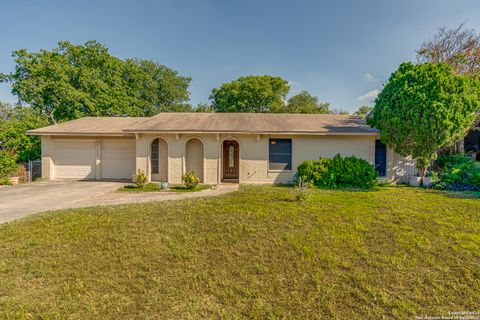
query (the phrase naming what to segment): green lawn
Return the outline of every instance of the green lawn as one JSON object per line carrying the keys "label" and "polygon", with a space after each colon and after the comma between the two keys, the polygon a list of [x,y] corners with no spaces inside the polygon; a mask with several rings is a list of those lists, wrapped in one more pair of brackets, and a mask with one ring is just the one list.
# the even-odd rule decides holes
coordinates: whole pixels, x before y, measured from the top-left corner
{"label": "green lawn", "polygon": [[450,311],[476,311],[480,305],[480,199],[472,197],[404,187],[383,187],[375,191],[315,190],[308,202],[294,202],[294,189],[283,187],[247,186],[237,192],[219,197],[118,206],[68,210],[38,215],[31,218],[0,226],[0,318],[11,319],[332,319],[413,319],[415,315],[445,315]]}

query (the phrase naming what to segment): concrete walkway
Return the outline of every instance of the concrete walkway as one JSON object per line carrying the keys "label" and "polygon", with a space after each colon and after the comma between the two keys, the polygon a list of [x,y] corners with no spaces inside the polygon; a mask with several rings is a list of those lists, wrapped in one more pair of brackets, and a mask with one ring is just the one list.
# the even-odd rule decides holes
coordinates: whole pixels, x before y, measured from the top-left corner
{"label": "concrete walkway", "polygon": [[11,221],[36,213],[46,211],[73,208],[134,203],[141,203],[151,201],[156,201],[175,200],[222,195],[237,190],[239,185],[231,184],[219,185],[217,188],[193,192],[178,193],[174,192],[161,192],[139,193],[120,192],[116,191],[127,183],[119,182],[92,181],[51,181],[47,182],[38,182],[30,184],[0,188],[0,223]]}

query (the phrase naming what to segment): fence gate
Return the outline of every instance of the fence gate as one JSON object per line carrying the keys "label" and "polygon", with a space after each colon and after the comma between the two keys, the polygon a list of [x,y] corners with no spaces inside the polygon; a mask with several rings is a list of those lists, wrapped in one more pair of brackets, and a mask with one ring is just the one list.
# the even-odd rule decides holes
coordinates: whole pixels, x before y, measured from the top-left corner
{"label": "fence gate", "polygon": [[41,178],[41,160],[30,160],[28,164],[28,172],[29,182],[35,181],[36,179]]}

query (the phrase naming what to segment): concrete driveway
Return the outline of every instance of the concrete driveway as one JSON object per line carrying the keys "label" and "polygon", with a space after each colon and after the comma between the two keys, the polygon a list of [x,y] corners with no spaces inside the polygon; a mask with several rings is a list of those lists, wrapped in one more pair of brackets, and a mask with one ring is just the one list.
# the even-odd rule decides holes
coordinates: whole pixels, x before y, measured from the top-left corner
{"label": "concrete driveway", "polygon": [[0,188],[0,223],[7,222],[39,212],[61,209],[132,203],[138,203],[150,201],[175,200],[208,196],[212,196],[224,194],[238,189],[238,185],[222,185],[215,189],[204,190],[197,192],[186,193],[164,192],[136,193],[118,192],[115,191],[127,183],[118,182],[96,181],[48,181]]}
{"label": "concrete driveway", "polygon": [[0,189],[0,223],[6,222],[38,212],[74,207],[77,203],[81,203],[102,195],[113,192],[125,184],[119,182],[75,181],[50,181],[48,182],[38,182],[8,187]]}

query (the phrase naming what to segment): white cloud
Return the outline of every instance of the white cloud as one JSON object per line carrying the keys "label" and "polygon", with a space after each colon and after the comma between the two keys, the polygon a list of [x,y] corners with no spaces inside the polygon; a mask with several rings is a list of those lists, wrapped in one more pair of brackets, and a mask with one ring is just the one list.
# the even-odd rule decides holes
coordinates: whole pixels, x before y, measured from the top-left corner
{"label": "white cloud", "polygon": [[377,97],[380,92],[378,89],[376,89],[368,92],[363,95],[357,97],[357,100],[361,101],[368,100],[373,100]]}
{"label": "white cloud", "polygon": [[367,72],[364,76],[367,81],[376,81],[376,78],[371,74]]}

